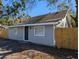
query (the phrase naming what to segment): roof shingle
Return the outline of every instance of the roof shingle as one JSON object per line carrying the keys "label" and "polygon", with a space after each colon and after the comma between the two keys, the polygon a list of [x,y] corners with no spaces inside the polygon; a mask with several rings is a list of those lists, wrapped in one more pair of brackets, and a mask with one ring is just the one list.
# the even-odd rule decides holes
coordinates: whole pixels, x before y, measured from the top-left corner
{"label": "roof shingle", "polygon": [[27,21],[24,23],[30,23],[28,24],[33,23],[44,23],[51,22],[55,22],[60,20],[65,17],[65,16],[67,12],[67,10],[62,10],[64,11],[60,11],[55,13],[51,13],[44,15],[33,17],[26,19]]}

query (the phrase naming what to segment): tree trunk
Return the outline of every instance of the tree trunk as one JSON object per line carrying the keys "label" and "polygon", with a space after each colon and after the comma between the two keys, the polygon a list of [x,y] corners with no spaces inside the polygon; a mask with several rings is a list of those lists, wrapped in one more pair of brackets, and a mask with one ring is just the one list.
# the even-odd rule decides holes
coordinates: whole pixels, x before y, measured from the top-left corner
{"label": "tree trunk", "polygon": [[2,0],[0,0],[0,15],[2,15]]}
{"label": "tree trunk", "polygon": [[76,23],[77,28],[78,26],[78,0],[75,0],[76,4],[76,17],[75,19]]}

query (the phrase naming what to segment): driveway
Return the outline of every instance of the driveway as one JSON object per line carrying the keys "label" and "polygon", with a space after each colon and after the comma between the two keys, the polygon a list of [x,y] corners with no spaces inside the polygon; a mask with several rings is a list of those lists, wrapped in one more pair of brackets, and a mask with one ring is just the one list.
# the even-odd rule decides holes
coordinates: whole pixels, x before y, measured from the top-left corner
{"label": "driveway", "polygon": [[59,48],[45,46],[32,43],[28,42],[30,43],[26,43],[22,42],[22,43],[18,41],[10,40],[4,40],[0,39],[0,59],[78,59],[78,54],[76,50],[62,49],[57,49]]}

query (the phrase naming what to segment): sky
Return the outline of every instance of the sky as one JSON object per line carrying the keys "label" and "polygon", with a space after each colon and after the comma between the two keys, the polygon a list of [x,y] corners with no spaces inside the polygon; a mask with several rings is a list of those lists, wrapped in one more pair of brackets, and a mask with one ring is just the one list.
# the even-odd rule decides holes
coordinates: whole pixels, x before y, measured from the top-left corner
{"label": "sky", "polygon": [[[58,10],[54,5],[52,9],[48,9],[50,8],[48,7],[47,6],[48,3],[46,1],[42,0],[43,1],[37,2],[37,5],[33,8],[31,9],[33,10],[27,10],[24,12],[32,17],[42,15],[50,13],[57,12]],[[71,7],[74,12],[76,11],[75,4],[76,6],[75,1],[76,0],[72,0],[71,6],[72,5]],[[11,1],[13,0],[5,0],[3,2],[6,6],[7,2],[10,6],[11,5]],[[59,1],[60,4],[61,1],[63,0]]]}
{"label": "sky", "polygon": [[[51,11],[48,6],[47,8],[47,2],[43,1],[42,1],[38,3],[36,7],[31,10],[33,11],[29,11],[28,14],[31,16],[37,16],[49,13],[57,12],[57,7],[56,9],[54,5],[53,7],[54,7]],[[72,0],[72,4],[71,2],[72,6],[71,7],[74,12],[76,11],[75,4],[76,6],[75,0]]]}

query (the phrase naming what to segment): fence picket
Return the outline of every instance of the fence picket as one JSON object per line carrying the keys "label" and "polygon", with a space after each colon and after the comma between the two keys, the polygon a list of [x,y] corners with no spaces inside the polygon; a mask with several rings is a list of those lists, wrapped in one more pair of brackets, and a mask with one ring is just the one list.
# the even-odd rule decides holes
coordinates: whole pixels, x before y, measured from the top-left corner
{"label": "fence picket", "polygon": [[77,35],[78,29],[76,28],[56,28],[55,35],[56,40],[56,44],[58,48],[63,48],[72,49],[76,49],[77,51],[78,47],[78,33]]}

